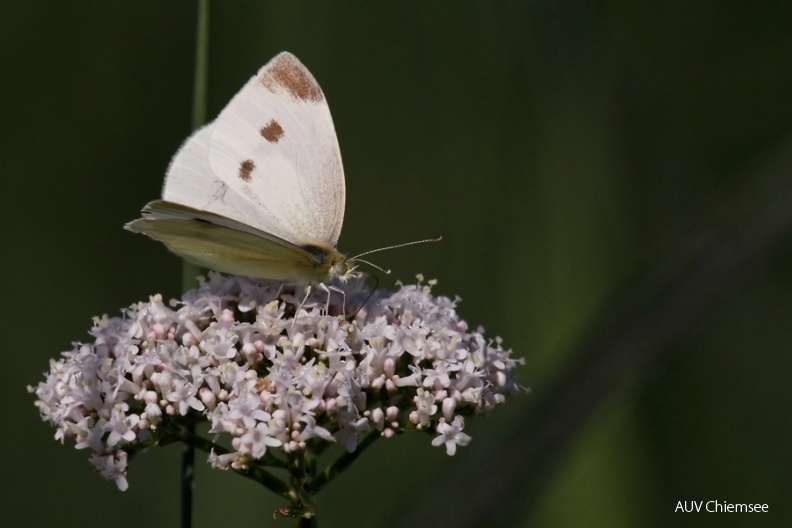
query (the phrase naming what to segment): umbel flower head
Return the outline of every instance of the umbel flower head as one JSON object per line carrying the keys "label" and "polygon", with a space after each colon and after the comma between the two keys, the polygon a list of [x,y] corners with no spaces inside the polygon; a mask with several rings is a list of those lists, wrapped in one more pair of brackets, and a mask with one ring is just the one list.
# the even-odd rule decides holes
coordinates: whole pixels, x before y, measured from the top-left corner
{"label": "umbel flower head", "polygon": [[[274,480],[261,475],[264,467],[292,468],[296,459],[317,455],[334,442],[353,454],[377,438],[411,430],[430,432],[433,446],[443,446],[449,456],[472,439],[463,432],[465,418],[491,410],[518,387],[511,377],[517,362],[499,341],[485,339],[481,330],[471,332],[455,311],[457,300],[431,295],[432,282],[403,285],[396,291],[371,290],[361,279],[341,285],[343,291],[292,286],[215,273],[179,300],[166,305],[158,295],[123,310],[123,317],[94,318],[93,343],[78,343],[58,361],[52,360],[46,380],[28,390],[36,393],[39,414],[56,428],[55,439],[74,438],[77,449],[90,449],[92,466],[123,490],[127,488],[128,461],[142,449],[175,441],[187,441],[208,452],[212,467],[236,470],[272,488]],[[188,431],[198,422],[208,422],[210,440]]]}

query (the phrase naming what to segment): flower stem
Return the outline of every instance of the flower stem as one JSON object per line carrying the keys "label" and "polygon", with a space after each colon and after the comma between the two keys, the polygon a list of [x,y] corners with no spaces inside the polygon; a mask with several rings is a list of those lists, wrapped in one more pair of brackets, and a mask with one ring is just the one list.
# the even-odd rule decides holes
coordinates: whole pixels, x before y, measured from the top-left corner
{"label": "flower stem", "polygon": [[[196,47],[194,81],[191,125],[193,130],[200,128],[206,122],[207,102],[209,31],[209,0],[198,0],[198,11],[196,37]],[[196,287],[196,277],[205,272],[201,267],[185,260],[182,269],[182,292]]]}
{"label": "flower stem", "polygon": [[[255,481],[279,495],[289,498],[289,494],[290,488],[284,481],[276,477],[266,470],[260,465],[255,465],[245,469],[235,469],[234,471],[240,475]],[[194,424],[182,427],[176,434],[179,440],[192,447],[206,453],[214,452],[221,455],[229,453],[228,449],[196,434]],[[273,467],[284,467],[284,463],[276,458],[270,458],[267,465]]]}
{"label": "flower stem", "polygon": [[197,129],[204,125],[206,121],[208,65],[209,31],[209,0],[199,0],[198,5],[198,13],[196,43],[196,50],[194,80],[193,102],[192,111],[192,126],[193,130]]}
{"label": "flower stem", "polygon": [[[198,0],[198,7],[196,41],[195,70],[192,115],[192,128],[196,129],[204,123],[206,118],[206,101],[208,64],[209,0]],[[195,449],[192,443],[188,442],[183,445],[181,480],[181,528],[188,528],[192,527],[193,493],[194,481]],[[185,261],[183,265],[182,280],[182,290],[187,291],[195,286],[195,277],[201,273],[200,267]],[[195,435],[195,424],[189,424],[189,433]]]}
{"label": "flower stem", "polygon": [[[181,528],[190,528],[192,520],[193,487],[194,485],[194,473],[195,451],[191,444],[184,444],[182,448],[182,466],[181,475],[180,506]],[[194,424],[189,427],[194,428]]]}
{"label": "flower stem", "polygon": [[376,430],[372,430],[363,438],[352,453],[346,453],[341,456],[335,461],[326,467],[320,476],[311,481],[306,487],[306,491],[313,495],[317,493],[334,478],[344,471],[349,466],[376,440],[380,437],[380,432]]}

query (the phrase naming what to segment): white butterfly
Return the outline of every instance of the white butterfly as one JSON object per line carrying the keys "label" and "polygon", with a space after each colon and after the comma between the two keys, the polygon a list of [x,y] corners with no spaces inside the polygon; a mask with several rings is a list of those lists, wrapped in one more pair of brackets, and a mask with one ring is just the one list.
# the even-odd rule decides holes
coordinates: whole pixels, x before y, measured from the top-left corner
{"label": "white butterfly", "polygon": [[324,282],[334,277],[344,279],[359,276],[354,259],[345,257],[335,247],[342,227],[345,203],[345,183],[340,152],[330,112],[322,90],[312,75],[294,55],[283,51],[258,71],[221,112],[215,121],[196,131],[178,151],[167,172],[161,200],[152,201],[144,207],[142,217],[127,224],[125,228],[160,241],[177,254],[199,265],[227,273],[310,284]]}

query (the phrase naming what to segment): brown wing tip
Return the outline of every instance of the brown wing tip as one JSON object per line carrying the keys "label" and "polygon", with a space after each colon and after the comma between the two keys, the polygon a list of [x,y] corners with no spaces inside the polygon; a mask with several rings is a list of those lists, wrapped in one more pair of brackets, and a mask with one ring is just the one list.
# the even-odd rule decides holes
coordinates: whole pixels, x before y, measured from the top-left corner
{"label": "brown wing tip", "polygon": [[265,65],[260,72],[259,79],[263,86],[275,94],[284,89],[293,99],[304,102],[321,102],[324,98],[323,93],[317,82],[307,68],[292,54],[288,52],[282,52]]}

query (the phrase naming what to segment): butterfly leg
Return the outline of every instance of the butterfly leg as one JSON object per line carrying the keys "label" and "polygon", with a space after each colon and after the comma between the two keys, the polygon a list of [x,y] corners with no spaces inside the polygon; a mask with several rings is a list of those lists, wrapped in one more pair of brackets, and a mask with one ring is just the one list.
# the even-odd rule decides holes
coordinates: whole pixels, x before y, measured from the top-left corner
{"label": "butterfly leg", "polygon": [[[345,291],[342,289],[332,285],[331,286],[330,284],[329,289],[335,292],[340,294],[342,298],[342,308],[341,312],[342,318],[346,318],[345,305]],[[328,298],[328,304],[329,302],[329,296]],[[329,314],[329,309],[328,312]]]}
{"label": "butterfly leg", "polygon": [[305,296],[296,310],[292,322],[291,329],[293,329],[295,322],[296,324],[297,317],[299,313],[303,308],[306,304],[308,299],[311,294],[312,290],[312,285],[307,285],[305,292]]}
{"label": "butterfly leg", "polygon": [[323,283],[319,283],[318,286],[322,290],[327,293],[327,300],[325,308],[325,314],[329,315],[329,311],[331,296],[331,289],[336,289],[332,286],[329,287]]}

